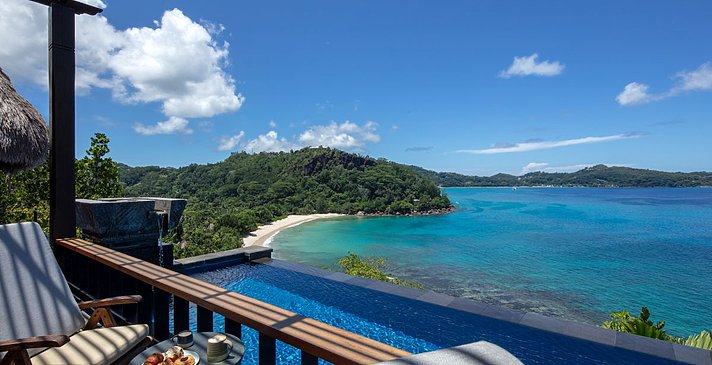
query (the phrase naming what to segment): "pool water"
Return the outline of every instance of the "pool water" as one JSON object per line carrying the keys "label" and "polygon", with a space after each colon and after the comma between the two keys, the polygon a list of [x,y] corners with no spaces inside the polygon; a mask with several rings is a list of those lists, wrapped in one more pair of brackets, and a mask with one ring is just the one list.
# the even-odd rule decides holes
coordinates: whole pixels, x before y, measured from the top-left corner
{"label": "pool water", "polygon": [[[484,340],[497,344],[513,354],[526,364],[672,364],[676,362],[582,340],[423,302],[392,295],[344,283],[297,272],[280,267],[278,260],[274,265],[256,264],[245,264],[191,275],[197,278],[254,298],[413,353],[419,353]],[[242,364],[257,364],[257,332],[243,326],[243,340],[247,350]],[[300,350],[277,341],[278,364],[299,364]],[[215,315],[215,329],[224,329],[224,317]],[[191,327],[195,330],[195,313],[193,313]]]}

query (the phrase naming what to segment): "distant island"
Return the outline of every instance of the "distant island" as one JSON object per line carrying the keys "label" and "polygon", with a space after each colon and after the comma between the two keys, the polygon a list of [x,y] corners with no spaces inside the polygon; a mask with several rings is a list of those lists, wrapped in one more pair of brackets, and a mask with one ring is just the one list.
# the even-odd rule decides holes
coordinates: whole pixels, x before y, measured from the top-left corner
{"label": "distant island", "polygon": [[596,165],[571,173],[559,173],[533,172],[520,176],[501,173],[489,177],[477,176],[471,176],[449,172],[438,172],[425,169],[415,166],[408,166],[414,171],[430,179],[440,186],[447,187],[527,187],[546,186],[569,187],[691,187],[712,186],[712,172],[667,172],[616,166]]}

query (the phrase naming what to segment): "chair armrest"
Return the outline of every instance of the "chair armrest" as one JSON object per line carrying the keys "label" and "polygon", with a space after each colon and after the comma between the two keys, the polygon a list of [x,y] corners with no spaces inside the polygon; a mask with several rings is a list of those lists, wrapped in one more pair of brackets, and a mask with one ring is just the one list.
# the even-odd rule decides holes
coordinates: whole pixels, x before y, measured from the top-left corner
{"label": "chair armrest", "polygon": [[32,348],[55,347],[61,346],[70,341],[69,336],[63,335],[49,335],[47,336],[40,336],[9,340],[0,341],[0,352],[5,351],[14,351]]}
{"label": "chair armrest", "polygon": [[142,297],[139,295],[130,295],[128,296],[121,296],[110,298],[101,299],[88,301],[85,301],[78,303],[79,309],[96,308],[105,307],[114,305],[118,305],[133,304],[138,303],[142,301]]}

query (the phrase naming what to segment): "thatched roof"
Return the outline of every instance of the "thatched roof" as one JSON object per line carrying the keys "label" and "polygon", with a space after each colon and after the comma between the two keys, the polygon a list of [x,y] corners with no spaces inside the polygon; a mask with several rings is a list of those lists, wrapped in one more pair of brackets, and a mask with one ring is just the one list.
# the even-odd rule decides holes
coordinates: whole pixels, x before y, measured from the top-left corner
{"label": "thatched roof", "polygon": [[12,172],[35,167],[46,160],[49,150],[49,135],[47,126],[41,114],[25,99],[16,92],[9,78],[0,67],[0,171]]}

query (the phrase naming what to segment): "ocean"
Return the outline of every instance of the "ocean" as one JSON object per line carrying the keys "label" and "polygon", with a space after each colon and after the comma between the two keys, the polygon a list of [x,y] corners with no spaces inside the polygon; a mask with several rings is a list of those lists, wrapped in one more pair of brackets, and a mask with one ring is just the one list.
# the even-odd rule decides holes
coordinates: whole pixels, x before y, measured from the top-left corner
{"label": "ocean", "polygon": [[388,271],[403,279],[418,282],[437,292],[466,297],[523,311],[530,311],[591,324],[601,324],[611,312],[626,309],[637,315],[643,305],[649,307],[654,321],[664,320],[669,333],[681,336],[712,328],[712,189],[705,188],[480,188],[445,188],[445,192],[457,208],[455,212],[443,215],[410,217],[348,217],[310,222],[282,231],[270,241],[276,258],[337,270],[336,261],[350,252],[365,256],[385,257]]}

